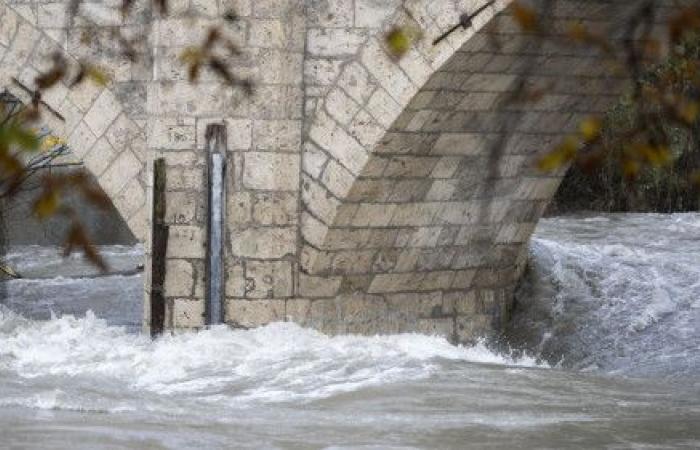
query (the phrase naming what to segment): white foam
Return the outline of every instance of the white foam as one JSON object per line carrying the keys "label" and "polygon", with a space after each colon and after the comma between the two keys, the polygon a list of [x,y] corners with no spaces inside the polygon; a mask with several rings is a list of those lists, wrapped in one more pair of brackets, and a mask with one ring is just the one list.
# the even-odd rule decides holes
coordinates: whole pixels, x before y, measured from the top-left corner
{"label": "white foam", "polygon": [[431,376],[447,361],[529,367],[537,365],[533,359],[517,359],[496,354],[481,344],[471,347],[452,346],[443,338],[414,334],[366,337],[362,336],[329,336],[289,323],[277,323],[249,331],[233,330],[223,325],[199,332],[165,336],[153,342],[147,337],[126,333],[123,328],[110,326],[90,312],[83,318],[65,316],[46,321],[30,321],[0,308],[0,366],[26,380],[55,376],[107,381],[119,384],[128,389],[162,395],[210,395],[213,400],[229,402],[309,400],[404,380],[424,379]]}

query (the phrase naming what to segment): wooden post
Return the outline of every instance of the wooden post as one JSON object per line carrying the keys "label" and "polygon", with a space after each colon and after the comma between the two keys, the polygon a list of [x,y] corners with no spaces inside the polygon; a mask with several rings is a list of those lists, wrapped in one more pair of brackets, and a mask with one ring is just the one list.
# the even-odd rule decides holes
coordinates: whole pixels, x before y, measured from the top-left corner
{"label": "wooden post", "polygon": [[226,149],[226,127],[222,124],[211,124],[207,126],[205,135],[208,154],[208,224],[206,274],[206,315],[207,325],[223,323],[224,279],[224,236],[225,214],[225,200],[226,196],[225,183]]}
{"label": "wooden post", "polygon": [[152,272],[151,283],[151,319],[150,328],[152,337],[158,335],[164,331],[165,313],[165,294],[164,290],[166,261],[169,227],[165,224],[166,204],[165,192],[166,182],[166,166],[164,158],[159,158],[154,161],[153,168],[153,211],[151,251],[152,255],[151,268]]}

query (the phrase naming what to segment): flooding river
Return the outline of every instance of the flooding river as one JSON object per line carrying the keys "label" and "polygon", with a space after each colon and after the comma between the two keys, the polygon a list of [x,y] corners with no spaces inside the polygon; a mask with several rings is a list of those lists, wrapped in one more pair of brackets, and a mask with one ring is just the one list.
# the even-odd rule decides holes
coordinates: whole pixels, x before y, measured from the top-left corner
{"label": "flooding river", "polygon": [[[18,247],[10,250],[9,261],[25,278],[4,283],[5,299],[0,301],[0,448],[268,448],[291,449],[534,448],[700,448],[700,214],[674,215],[613,215],[542,220],[532,241],[529,268],[517,295],[517,310],[509,335],[509,347],[484,342],[472,348],[456,347],[437,337],[415,335],[330,337],[290,324],[274,324],[248,332],[218,327],[198,333],[166,336],[154,341],[140,334],[141,275],[91,276],[91,268],[75,257],[63,262],[53,247]],[[141,262],[142,248],[112,246],[102,250],[115,270],[129,270]]]}

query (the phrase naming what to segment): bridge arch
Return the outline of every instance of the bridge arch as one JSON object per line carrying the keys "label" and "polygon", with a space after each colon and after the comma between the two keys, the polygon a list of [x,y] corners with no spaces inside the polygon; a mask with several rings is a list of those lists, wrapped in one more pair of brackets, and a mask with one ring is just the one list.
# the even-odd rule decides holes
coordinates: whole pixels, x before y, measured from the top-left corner
{"label": "bridge arch", "polygon": [[[88,171],[93,174],[135,236],[140,240],[144,240],[148,216],[146,206],[146,142],[145,133],[119,99],[111,87],[101,87],[88,81],[73,89],[61,82],[47,92],[43,100],[45,105],[43,119],[55,134],[65,138],[72,151],[67,157],[72,161],[81,162]],[[60,51],[75,63],[76,58],[66,52],[67,40],[64,28],[49,28],[41,27],[7,3],[0,1],[0,89],[6,89],[21,99],[28,99],[27,89],[34,89],[34,79],[39,72],[48,69],[51,54]]]}
{"label": "bridge arch", "polygon": [[[499,326],[508,316],[513,290],[524,269],[529,238],[566,171],[546,175],[534,169],[533,160],[579,126],[585,117],[603,112],[618,99],[627,81],[612,68],[598,50],[563,42],[566,28],[573,23],[583,23],[589,30],[614,36],[614,43],[622,46],[621,23],[642,2],[590,2],[574,0],[559,3],[559,8],[548,12],[558,39],[541,41],[537,36],[523,32],[514,18],[510,0],[497,2],[476,19],[472,29],[458,31],[436,46],[430,41],[456,23],[461,12],[477,9],[477,2],[437,2],[405,1],[346,65],[308,122],[307,146],[301,184],[302,283],[326,283],[336,295],[359,299],[357,322],[363,322],[374,307],[380,316],[396,315],[398,321],[418,323],[421,330],[452,336],[460,342]],[[402,60],[390,57],[382,38],[395,23],[423,30],[425,37]],[[517,97],[539,92],[537,101],[519,102]]]}
{"label": "bridge arch", "polygon": [[[188,329],[204,326],[207,239],[205,131],[209,123],[224,123],[228,129],[224,321],[238,327],[252,327],[285,319],[330,332],[368,333],[417,331],[444,335],[463,342],[494,330],[507,318],[515,283],[523,271],[529,237],[565,172],[543,174],[533,170],[532,159],[571,131],[589,114],[601,112],[620,95],[626,81],[609,68],[597,50],[545,40],[523,32],[514,20],[511,0],[497,0],[480,14],[469,29],[460,29],[435,46],[431,41],[454,25],[461,13],[478,10],[484,0],[356,0],[350,1],[280,0],[273,2],[242,2],[237,26],[226,25],[243,53],[232,61],[234,72],[255,79],[257,96],[246,97],[209,74],[192,87],[177,57],[188,46],[201,41],[209,26],[222,26],[223,4],[198,3],[159,18],[144,14],[126,24],[117,10],[100,17],[99,32],[110,33],[113,26],[148,28],[143,44],[149,57],[138,67],[116,65],[117,79],[107,90],[86,85],[75,91],[61,85],[44,100],[65,119],[53,127],[67,137],[71,146],[108,193],[137,236],[147,235],[146,168],[148,155],[164,157],[169,181],[165,194],[169,243],[165,258],[166,327]],[[76,58],[83,55],[78,40],[64,28],[42,24],[27,8],[1,3],[0,8],[0,86],[12,88],[11,75],[29,87],[53,48],[61,47]],[[556,0],[557,9],[543,15],[559,33],[574,21],[593,30],[621,32],[620,22],[644,1]],[[424,36],[403,58],[393,59],[384,47],[384,35],[397,24],[419,30]],[[149,256],[147,244],[145,321],[149,323]],[[518,102],[518,96],[540,91],[538,102]],[[136,87],[124,97],[123,84]]]}

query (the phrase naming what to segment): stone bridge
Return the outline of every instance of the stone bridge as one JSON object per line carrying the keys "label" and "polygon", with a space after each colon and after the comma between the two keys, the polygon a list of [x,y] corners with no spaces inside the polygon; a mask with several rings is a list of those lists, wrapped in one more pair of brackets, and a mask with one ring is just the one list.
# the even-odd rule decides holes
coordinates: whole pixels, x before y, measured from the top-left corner
{"label": "stone bridge", "polygon": [[[475,19],[472,28],[458,30],[436,46],[431,41],[458,22],[461,13],[477,10],[484,2],[464,0],[171,0],[169,14],[162,18],[139,3],[130,17],[123,18],[115,2],[85,1],[68,27],[65,1],[0,0],[0,87],[27,96],[20,86],[32,88],[35,75],[49,66],[49,56],[58,49],[77,61],[88,58],[109,68],[112,81],[106,89],[87,84],[73,90],[62,84],[45,96],[51,126],[67,138],[76,157],[95,175],[137,237],[149,242],[153,159],[166,159],[166,221],[169,226],[165,283],[166,329],[198,328],[204,325],[207,198],[205,127],[222,122],[227,128],[225,322],[248,328],[286,319],[333,333],[420,332],[440,334],[461,342],[498,330],[509,314],[514,287],[525,266],[529,236],[560,183],[563,172],[545,175],[533,169],[533,159],[572,131],[590,114],[603,112],[619,95],[625,83],[595,49],[538,38],[521,30],[514,20],[509,0],[498,0]],[[177,57],[189,46],[201,43],[210,25],[217,25],[242,48],[242,55],[228,59],[236,74],[255,81],[254,96],[223,86],[215,74],[205,72],[193,86]],[[611,31],[622,45],[622,22],[641,1],[561,0],[546,15],[555,31],[578,21],[593,31]],[[383,37],[396,24],[421,32],[422,38],[402,59],[390,57]],[[142,55],[136,62],[124,58],[111,38],[116,30],[133,39]],[[533,103],[512,101],[524,83],[545,93]],[[147,263],[145,325],[150,325],[150,271]],[[220,18],[232,7],[241,18],[232,24]],[[660,25],[671,11],[661,8],[656,17]]]}

